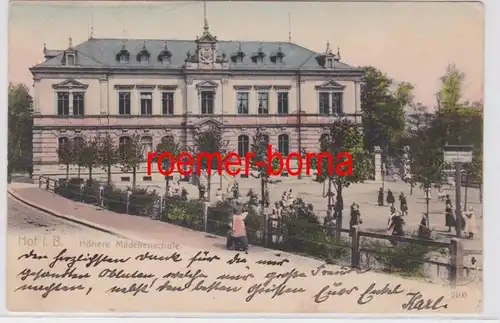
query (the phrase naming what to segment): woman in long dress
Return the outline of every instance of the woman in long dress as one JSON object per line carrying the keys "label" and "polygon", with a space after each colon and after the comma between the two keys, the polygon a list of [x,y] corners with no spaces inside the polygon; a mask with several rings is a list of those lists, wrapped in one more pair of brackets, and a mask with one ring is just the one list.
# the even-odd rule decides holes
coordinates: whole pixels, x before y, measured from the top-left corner
{"label": "woman in long dress", "polygon": [[448,228],[448,232],[451,232],[451,228],[455,226],[455,219],[453,215],[453,207],[451,203],[451,202],[446,204],[445,215],[445,226],[449,227]]}
{"label": "woman in long dress", "polygon": [[476,221],[475,214],[472,207],[471,206],[467,212],[465,212],[465,231],[467,234],[467,238],[469,239],[473,239],[476,232]]}

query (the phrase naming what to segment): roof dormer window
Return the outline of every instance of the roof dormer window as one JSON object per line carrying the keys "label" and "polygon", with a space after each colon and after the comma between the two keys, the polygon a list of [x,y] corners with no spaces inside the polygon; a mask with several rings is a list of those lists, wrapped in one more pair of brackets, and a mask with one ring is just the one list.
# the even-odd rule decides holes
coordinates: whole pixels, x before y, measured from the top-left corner
{"label": "roof dormer window", "polygon": [[146,47],[146,42],[144,42],[141,50],[137,55],[137,61],[143,63],[148,63],[149,61],[150,54]]}
{"label": "roof dormer window", "polygon": [[128,63],[130,58],[130,54],[126,48],[126,46],[124,42],[121,49],[118,53],[117,52],[116,59],[119,63],[124,63],[122,64]]}
{"label": "roof dormer window", "polygon": [[284,52],[282,50],[281,46],[279,46],[277,51],[271,54],[271,61],[276,64],[277,63],[283,63],[283,59],[285,56]]}
{"label": "roof dormer window", "polygon": [[171,62],[172,53],[169,50],[167,44],[167,42],[165,42],[165,45],[163,50],[158,56],[158,61],[162,63],[166,64]]}
{"label": "roof dormer window", "polygon": [[331,69],[334,68],[334,63],[332,62],[334,62],[333,58],[327,58],[327,68]]}
{"label": "roof dormer window", "polygon": [[66,64],[64,65],[70,66],[74,66],[75,64],[75,54],[73,53],[66,53],[66,58],[65,62]]}
{"label": "roof dormer window", "polygon": [[316,59],[319,65],[326,69],[334,69],[336,66],[335,62],[336,62],[340,61],[341,57],[340,56],[340,51],[338,47],[337,50],[337,54],[333,53],[330,47],[330,43],[328,41],[327,44],[326,49],[324,53],[317,56]]}
{"label": "roof dormer window", "polygon": [[231,55],[231,59],[233,63],[243,63],[243,60],[246,55],[245,54],[242,50],[242,46],[239,42],[237,51]]}
{"label": "roof dormer window", "polygon": [[263,63],[266,55],[263,51],[262,46],[261,44],[257,52],[253,53],[251,58],[253,63]]}

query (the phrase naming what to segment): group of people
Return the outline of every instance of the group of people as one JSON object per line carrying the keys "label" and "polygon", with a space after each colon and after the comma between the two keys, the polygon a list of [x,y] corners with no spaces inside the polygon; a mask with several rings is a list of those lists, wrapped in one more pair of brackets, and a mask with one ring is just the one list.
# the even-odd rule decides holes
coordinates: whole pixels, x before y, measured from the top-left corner
{"label": "group of people", "polygon": [[187,201],[188,199],[188,195],[189,195],[186,189],[187,188],[182,187],[179,180],[178,181],[174,181],[174,183],[169,185],[168,186],[167,190],[166,195],[171,198],[171,197],[180,196],[182,201],[183,200]]}
{"label": "group of people", "polygon": [[[477,229],[476,224],[476,216],[472,207],[469,207],[466,211],[460,212],[460,215],[458,221],[460,221],[460,227],[464,232],[467,239],[474,239],[474,235]],[[448,228],[448,232],[451,232],[451,227],[457,227],[456,224],[457,219],[453,214],[453,207],[450,196],[446,194],[445,201],[446,205],[445,210],[445,224]]]}

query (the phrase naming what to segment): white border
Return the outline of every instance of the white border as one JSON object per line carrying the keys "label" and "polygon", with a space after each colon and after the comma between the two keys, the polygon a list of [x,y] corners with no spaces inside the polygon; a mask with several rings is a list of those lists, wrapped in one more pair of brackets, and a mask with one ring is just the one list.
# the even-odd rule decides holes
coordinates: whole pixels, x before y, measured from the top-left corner
{"label": "white border", "polygon": [[[484,99],[485,108],[484,155],[484,170],[487,175],[484,179],[484,224],[484,309],[483,318],[500,318],[499,278],[500,270],[498,252],[493,247],[497,240],[496,236],[500,227],[500,212],[494,208],[493,202],[498,193],[494,183],[500,183],[500,165],[499,150],[496,144],[500,135],[500,128],[497,123],[500,119],[500,99],[498,78],[500,74],[500,18],[500,0],[484,0],[486,29],[485,34],[486,48]],[[109,316],[99,318],[95,315],[83,315],[79,318],[69,315],[60,315],[41,318],[42,314],[32,313],[28,315],[39,317],[36,322],[78,322],[91,319],[95,322],[117,323],[132,322],[165,322],[159,315],[118,314],[120,318]],[[2,23],[0,69],[4,76],[1,80],[0,93],[3,111],[0,117],[3,125],[3,129],[7,129],[7,72],[8,1],[3,1],[4,8],[1,12]],[[2,273],[0,280],[0,302],[3,306],[1,315],[9,315],[9,318],[1,317],[0,322],[23,322],[34,321],[23,315],[18,315],[6,312],[5,287],[5,259],[0,257],[0,266]],[[4,135],[0,140],[0,150],[3,154],[0,170],[0,184],[4,193],[0,200],[0,208],[7,210],[6,173],[7,139]],[[293,318],[322,318],[323,323],[327,321],[326,317],[342,317],[338,315],[278,315],[265,315],[265,317],[284,318],[289,322]],[[258,317],[254,315],[226,315],[228,321],[248,321],[248,317]],[[183,321],[198,322],[202,320],[191,314],[192,318],[170,319],[179,322]],[[358,318],[352,321],[362,322],[361,317],[366,319],[368,315],[343,315],[343,317]],[[211,318],[202,321],[213,323],[220,322],[221,318],[211,314]],[[5,233],[0,241],[0,250],[6,251]],[[415,319],[414,322],[430,322],[430,319]],[[5,210],[0,216],[6,225]],[[371,319],[375,323],[384,323],[381,319]],[[458,318],[463,316],[454,315],[448,318]],[[470,319],[462,322],[474,322]],[[440,319],[447,319],[445,315]],[[431,53],[433,48],[428,48]],[[390,316],[394,319],[399,317]]]}

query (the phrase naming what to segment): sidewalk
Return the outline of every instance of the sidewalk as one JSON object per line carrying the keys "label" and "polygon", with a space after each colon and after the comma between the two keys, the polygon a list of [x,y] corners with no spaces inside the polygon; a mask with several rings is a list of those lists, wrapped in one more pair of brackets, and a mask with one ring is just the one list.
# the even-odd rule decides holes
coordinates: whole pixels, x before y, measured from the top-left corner
{"label": "sidewalk", "polygon": [[55,216],[124,238],[144,242],[149,241],[156,241],[173,242],[182,246],[207,249],[208,248],[223,249],[225,245],[225,239],[221,238],[158,221],[145,217],[115,213],[95,206],[70,200],[31,184],[13,184],[8,186],[9,195],[35,208],[43,211]]}

